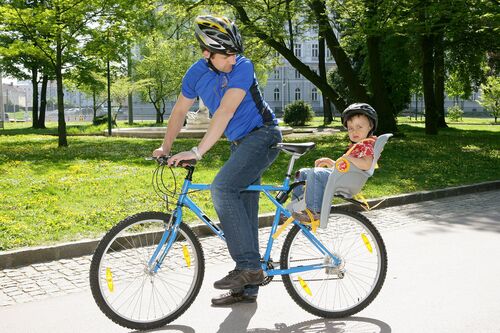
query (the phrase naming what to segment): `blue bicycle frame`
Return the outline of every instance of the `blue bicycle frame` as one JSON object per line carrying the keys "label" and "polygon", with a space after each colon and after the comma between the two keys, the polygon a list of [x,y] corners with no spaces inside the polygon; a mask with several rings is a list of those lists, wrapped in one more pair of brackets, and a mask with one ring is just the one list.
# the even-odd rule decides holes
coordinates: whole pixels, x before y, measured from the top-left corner
{"label": "blue bicycle frame", "polygon": [[[305,236],[318,250],[322,255],[330,257],[332,264],[323,264],[303,265],[286,269],[270,269],[266,266],[269,261],[274,240],[272,236],[278,228],[280,215],[282,214],[288,218],[292,214],[274,197],[269,192],[288,191],[290,188],[290,178],[287,176],[281,186],[265,185],[251,185],[245,190],[263,192],[267,197],[276,207],[276,212],[266,248],[263,258],[262,268],[268,276],[289,274],[319,269],[336,267],[340,264],[341,260],[330,252],[315,236],[310,230],[310,228],[296,221],[292,222],[299,227]],[[204,212],[189,198],[188,193],[193,190],[199,191],[210,190],[210,184],[196,184],[191,182],[190,177],[185,178],[180,195],[170,221],[157,247],[149,261],[149,267],[152,272],[157,272],[176,238],[179,226],[182,221],[183,215],[182,210],[184,206],[189,209],[200,219],[220,238],[225,241],[224,232],[214,224]],[[173,223],[171,219],[176,219]]]}

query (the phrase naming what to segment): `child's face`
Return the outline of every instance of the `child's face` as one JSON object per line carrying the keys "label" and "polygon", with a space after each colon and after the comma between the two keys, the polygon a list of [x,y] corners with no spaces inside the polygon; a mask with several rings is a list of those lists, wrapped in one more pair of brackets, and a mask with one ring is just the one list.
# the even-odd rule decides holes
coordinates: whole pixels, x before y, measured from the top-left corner
{"label": "child's face", "polygon": [[358,142],[366,138],[367,138],[369,132],[371,131],[372,127],[370,120],[364,115],[355,115],[347,120],[347,126],[349,137],[352,142]]}

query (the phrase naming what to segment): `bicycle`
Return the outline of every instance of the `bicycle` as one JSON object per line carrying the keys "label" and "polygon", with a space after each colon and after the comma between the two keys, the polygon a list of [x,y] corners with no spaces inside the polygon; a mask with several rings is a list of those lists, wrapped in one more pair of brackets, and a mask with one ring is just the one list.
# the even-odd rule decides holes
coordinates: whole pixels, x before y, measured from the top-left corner
{"label": "bicycle", "polygon": [[[104,314],[117,324],[133,329],[151,329],[163,326],[173,321],[188,309],[197,296],[202,284],[205,269],[204,254],[198,237],[188,225],[183,222],[183,209],[188,208],[216,235],[224,241],[224,233],[198,206],[189,196],[193,191],[209,190],[210,184],[192,184],[192,177],[195,170],[194,163],[183,166],[187,172],[180,191],[167,192],[164,180],[164,171],[168,169],[166,157],[157,158],[158,166],[153,174],[153,186],[165,201],[168,209],[168,197],[176,197],[176,206],[170,213],[156,212],[143,212],[126,218],[113,227],[101,240],[93,256],[90,269],[90,286],[95,301]],[[268,278],[261,285],[267,285],[275,276],[280,275],[288,293],[297,304],[310,313],[325,318],[340,318],[350,316],[362,310],[374,300],[383,285],[387,270],[387,255],[383,239],[372,223],[363,214],[332,206],[327,226],[313,231],[312,226],[295,221],[285,238],[278,263],[270,258],[281,215],[290,218],[291,214],[283,205],[290,196],[293,189],[305,182],[290,182],[295,161],[313,148],[315,143],[280,143],[277,148],[291,155],[286,175],[281,185],[251,185],[246,190],[262,192],[277,207],[267,245],[260,263]],[[274,197],[270,192],[278,192]]]}

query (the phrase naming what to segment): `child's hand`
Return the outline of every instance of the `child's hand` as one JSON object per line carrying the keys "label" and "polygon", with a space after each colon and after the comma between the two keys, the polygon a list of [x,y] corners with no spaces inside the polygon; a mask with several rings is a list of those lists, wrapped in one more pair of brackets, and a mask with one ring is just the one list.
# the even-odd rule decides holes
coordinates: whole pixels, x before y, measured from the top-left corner
{"label": "child's hand", "polygon": [[315,167],[320,167],[333,168],[335,164],[335,160],[334,162],[332,159],[324,157],[325,158],[320,158],[315,161]]}

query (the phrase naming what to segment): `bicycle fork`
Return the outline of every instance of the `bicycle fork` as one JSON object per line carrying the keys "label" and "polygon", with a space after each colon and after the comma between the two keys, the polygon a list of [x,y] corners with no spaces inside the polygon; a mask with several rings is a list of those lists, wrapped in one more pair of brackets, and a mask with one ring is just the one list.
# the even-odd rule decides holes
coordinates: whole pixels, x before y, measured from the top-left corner
{"label": "bicycle fork", "polygon": [[[175,222],[179,219],[177,218],[178,214],[182,214],[180,207],[177,207],[177,209],[173,211],[168,222],[164,220],[164,231],[160,240],[154,252],[148,262],[147,270],[149,274],[156,274],[158,270],[161,266],[177,236],[179,225],[180,224]],[[162,252],[163,246],[164,248]]]}

